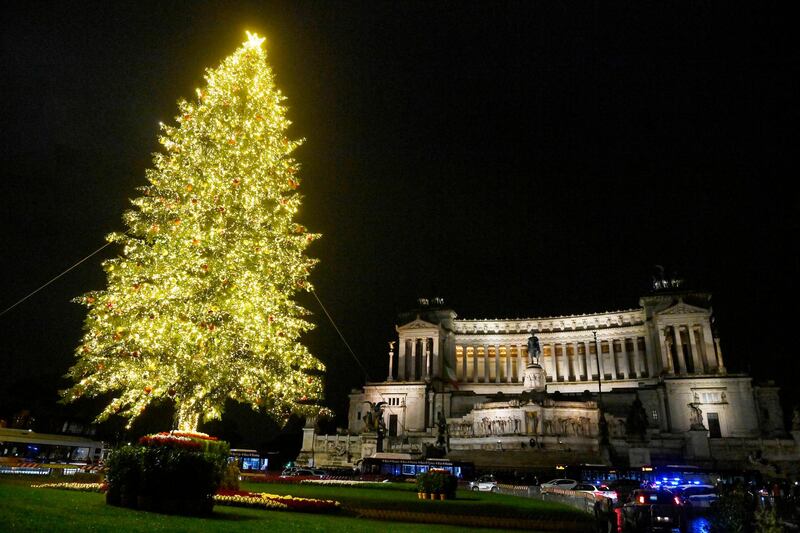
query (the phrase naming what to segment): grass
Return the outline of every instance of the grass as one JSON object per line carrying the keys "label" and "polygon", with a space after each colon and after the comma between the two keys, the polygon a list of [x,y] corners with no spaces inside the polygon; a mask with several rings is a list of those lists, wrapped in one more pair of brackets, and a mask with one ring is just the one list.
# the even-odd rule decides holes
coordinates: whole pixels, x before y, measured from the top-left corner
{"label": "grass", "polygon": [[470,492],[460,488],[455,500],[434,501],[419,500],[413,485],[398,483],[387,484],[387,491],[373,488],[341,487],[302,484],[294,485],[246,482],[241,485],[242,490],[313,498],[332,499],[340,501],[345,509],[376,509],[478,516],[497,516],[510,518],[579,521],[585,518],[585,514],[575,509],[558,503],[522,497],[482,492]]}
{"label": "grass", "polygon": [[[267,531],[271,533],[324,531],[329,532],[450,532],[463,531],[463,527],[433,524],[411,523],[394,520],[390,522],[356,517],[357,509],[392,509],[400,511],[461,515],[487,516],[486,512],[507,518],[515,516],[556,517],[579,519],[579,513],[557,504],[495,494],[462,492],[463,499],[433,502],[418,500],[416,494],[398,487],[390,490],[256,483],[244,483],[241,489],[276,494],[333,499],[343,502],[343,512],[337,515],[313,514],[216,506],[212,518],[182,517],[135,511],[106,505],[104,494],[47,489],[32,489],[29,484],[52,480],[0,476],[0,532],[34,532],[47,531],[74,532],[111,531],[115,533],[138,532],[236,532]],[[490,529],[469,528],[473,531],[490,531]]]}

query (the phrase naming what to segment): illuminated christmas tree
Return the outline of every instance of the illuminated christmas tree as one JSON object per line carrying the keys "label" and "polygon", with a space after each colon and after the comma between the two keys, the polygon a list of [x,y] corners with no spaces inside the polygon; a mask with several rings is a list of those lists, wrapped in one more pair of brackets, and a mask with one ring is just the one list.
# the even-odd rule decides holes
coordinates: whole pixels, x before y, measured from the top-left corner
{"label": "illuminated christmas tree", "polygon": [[176,126],[161,125],[163,152],[154,155],[154,167],[146,172],[148,183],[124,217],[128,231],[109,235],[107,239],[122,246],[121,255],[102,264],[107,275],[107,288],[77,298],[89,308],[75,364],[68,374],[77,383],[62,393],[65,401],[111,393],[113,399],[97,419],[101,421],[116,413],[135,420],[153,400],[174,400],[178,429],[194,431],[201,420],[220,418],[227,397],[282,418],[293,412],[308,416],[318,410],[313,401],[321,396],[321,365],[298,340],[312,325],[304,318],[308,313],[292,299],[298,291],[312,289],[307,279],[315,260],[304,255],[307,247],[317,236],[293,220],[300,206],[298,163],[290,156],[301,141],[287,139],[286,109],[263,50],[263,38],[248,33],[249,39],[217,68],[206,72],[206,87],[197,90],[196,102],[180,101]]}

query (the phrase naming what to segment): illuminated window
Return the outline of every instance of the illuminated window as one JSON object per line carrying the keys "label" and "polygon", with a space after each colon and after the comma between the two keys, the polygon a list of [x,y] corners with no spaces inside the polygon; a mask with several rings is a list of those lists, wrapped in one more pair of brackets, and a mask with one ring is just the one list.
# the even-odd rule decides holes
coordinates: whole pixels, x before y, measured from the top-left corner
{"label": "illuminated window", "polygon": [[653,409],[652,412],[652,419],[655,421],[659,420],[658,419],[658,411],[655,409]]}
{"label": "illuminated window", "polygon": [[712,391],[710,392],[704,392],[700,393],[700,398],[702,403],[721,403],[722,399],[721,398],[721,391]]}

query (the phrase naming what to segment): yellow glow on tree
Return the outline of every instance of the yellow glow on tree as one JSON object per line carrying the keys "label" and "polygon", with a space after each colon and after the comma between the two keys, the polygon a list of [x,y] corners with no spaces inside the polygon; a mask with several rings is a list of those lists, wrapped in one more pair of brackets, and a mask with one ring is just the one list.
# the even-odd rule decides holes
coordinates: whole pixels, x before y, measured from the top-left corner
{"label": "yellow glow on tree", "polygon": [[309,414],[320,408],[301,402],[321,397],[321,365],[298,340],[312,325],[304,318],[308,313],[291,298],[300,290],[311,290],[307,275],[316,261],[305,256],[306,247],[318,236],[292,220],[300,207],[298,164],[290,155],[301,141],[286,138],[289,121],[262,45],[264,39],[248,33],[249,39],[217,68],[206,72],[206,88],[198,89],[196,102],[180,101],[176,126],[161,125],[163,152],[154,155],[154,167],[145,173],[149,182],[124,216],[127,232],[110,234],[107,239],[122,245],[122,255],[103,263],[108,287],[77,298],[89,308],[75,364],[68,373],[77,383],[62,393],[65,401],[113,392],[113,399],[97,419],[103,420],[115,413],[134,419],[155,399],[174,399],[178,429],[195,430],[200,420],[219,418],[228,397],[283,418],[290,412]]}

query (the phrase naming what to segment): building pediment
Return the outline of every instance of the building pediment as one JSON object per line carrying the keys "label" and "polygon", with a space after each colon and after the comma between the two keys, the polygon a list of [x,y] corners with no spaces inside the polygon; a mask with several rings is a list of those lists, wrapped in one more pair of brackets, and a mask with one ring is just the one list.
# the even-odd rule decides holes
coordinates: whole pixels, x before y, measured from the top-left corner
{"label": "building pediment", "polygon": [[679,302],[657,313],[659,315],[685,315],[700,314],[707,315],[711,312],[707,309],[706,309],[688,304],[680,300]]}
{"label": "building pediment", "polygon": [[436,324],[428,322],[419,318],[417,318],[410,322],[400,326],[397,326],[396,329],[399,332],[418,330],[438,330],[440,327]]}

